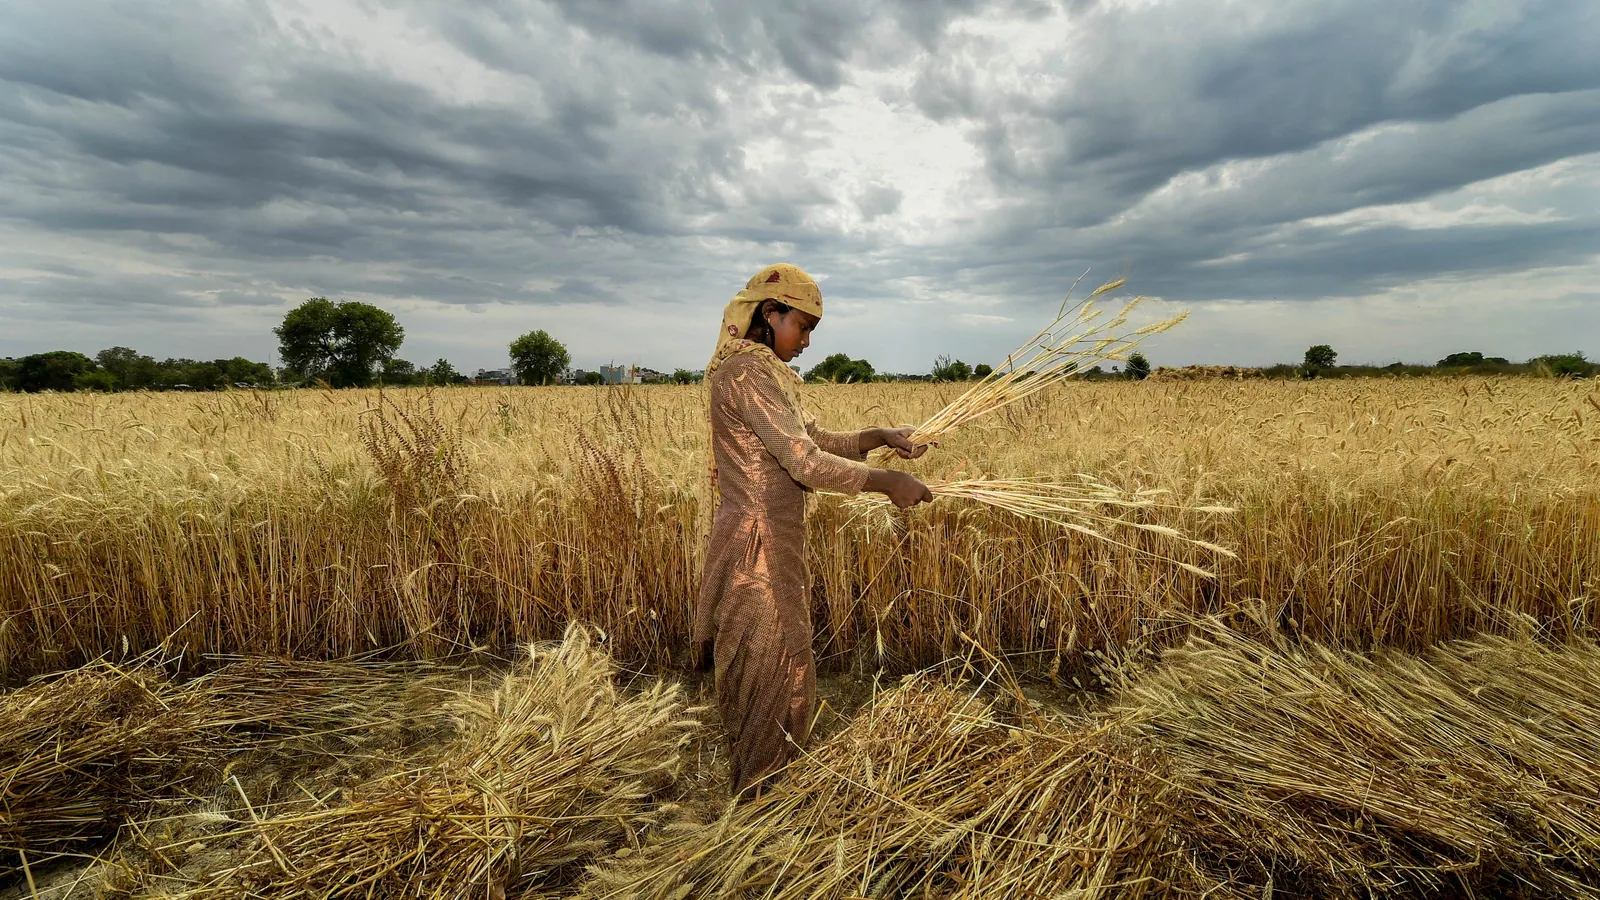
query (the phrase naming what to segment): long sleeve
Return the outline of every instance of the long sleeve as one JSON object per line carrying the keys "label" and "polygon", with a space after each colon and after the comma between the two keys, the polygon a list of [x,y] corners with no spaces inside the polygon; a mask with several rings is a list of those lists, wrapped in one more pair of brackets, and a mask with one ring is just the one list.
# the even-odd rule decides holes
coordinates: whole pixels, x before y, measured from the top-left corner
{"label": "long sleeve", "polygon": [[854,460],[825,451],[810,435],[785,396],[775,374],[769,370],[763,361],[752,365],[743,365],[735,377],[727,380],[729,391],[728,399],[733,404],[737,415],[759,438],[763,446],[795,481],[807,487],[853,495],[865,488],[870,469],[859,460],[859,452],[853,452]]}
{"label": "long sleeve", "polygon": [[824,452],[847,459],[861,461],[866,460],[866,455],[860,451],[860,431],[840,432],[829,431],[821,428],[809,414],[805,418],[805,429],[812,439]]}

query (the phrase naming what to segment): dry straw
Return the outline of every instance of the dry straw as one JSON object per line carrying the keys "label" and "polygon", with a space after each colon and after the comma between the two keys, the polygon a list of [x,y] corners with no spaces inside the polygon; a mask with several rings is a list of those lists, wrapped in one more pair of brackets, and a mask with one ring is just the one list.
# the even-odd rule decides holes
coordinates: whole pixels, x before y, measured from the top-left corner
{"label": "dry straw", "polygon": [[152,656],[125,666],[98,663],[0,695],[0,873],[21,861],[24,851],[35,865],[57,855],[89,851],[129,821],[153,816],[159,806],[188,802],[211,783],[225,764],[250,751],[276,744],[297,755],[338,753],[349,748],[338,736],[365,734],[399,718],[406,698],[428,689],[436,670],[419,665],[327,662],[303,663],[262,659],[225,662],[211,674],[186,682],[174,681]]}
{"label": "dry straw", "polygon": [[[1188,507],[1161,501],[1169,492],[1159,489],[1124,491],[1102,483],[1088,475],[1079,475],[1075,481],[1034,478],[983,478],[948,481],[933,480],[926,483],[935,497],[978,503],[1010,514],[1059,526],[1070,532],[1170,563],[1200,577],[1215,578],[1213,573],[1196,565],[1113,538],[1109,532],[1127,530],[1145,533],[1171,543],[1197,548],[1232,560],[1237,554],[1222,546],[1189,536],[1170,526],[1140,519],[1157,513],[1179,514],[1188,512],[1215,515],[1234,513],[1232,508],[1215,505]],[[889,500],[879,495],[859,495],[846,502],[846,506],[865,511],[889,512]]]}
{"label": "dry straw", "polygon": [[1590,725],[1600,714],[1600,652],[1591,642],[1552,647],[1528,639],[1488,638],[1444,646],[1418,656],[1349,654],[1314,645],[1277,649],[1214,629],[1209,640],[1170,655],[1163,667],[1120,690],[1111,716],[1163,758],[1181,800],[1171,813],[1216,880],[1326,896],[1364,896],[1394,893],[1477,896],[1508,892],[1570,897],[1600,895],[1600,735]]}
{"label": "dry straw", "polygon": [[1161,844],[1161,822],[1144,808],[1165,789],[1142,769],[1137,753],[1104,728],[1069,729],[1058,724],[1015,719],[961,690],[917,676],[884,695],[839,734],[792,764],[778,788],[757,802],[732,808],[716,823],[675,828],[639,854],[599,869],[579,897],[678,900],[684,898],[1051,897],[1138,896],[1152,885],[1152,860],[1144,847]]}
{"label": "dry straw", "polygon": [[344,800],[315,797],[266,812],[253,808],[241,790],[231,829],[212,839],[240,843],[240,850],[202,870],[146,878],[138,894],[200,898],[372,896],[446,898],[537,896],[562,884],[600,854],[636,845],[642,834],[674,815],[675,806],[661,801],[682,773],[686,746],[698,728],[676,686],[658,682],[636,694],[623,694],[615,683],[616,665],[587,630],[574,624],[560,644],[535,647],[486,697],[462,696],[448,706],[463,734],[429,761],[358,784]]}
{"label": "dry straw", "polygon": [[[1026,400],[1107,360],[1124,360],[1147,336],[1164,332],[1185,320],[1186,313],[1121,334],[1117,333],[1144,298],[1137,297],[1108,319],[1094,299],[1122,287],[1126,280],[1120,279],[1101,285],[1083,301],[1069,308],[1070,290],[1053,320],[1005,359],[1005,363],[973,385],[914,430],[909,441],[919,446],[933,443],[963,425]],[[1080,475],[1077,482],[1014,478],[993,478],[927,482],[933,496],[977,503],[1018,516],[1055,525],[1082,536],[1161,559],[1203,578],[1215,578],[1212,572],[1194,564],[1132,546],[1106,534],[1107,529],[1132,528],[1233,559],[1235,553],[1218,545],[1188,536],[1167,525],[1106,513],[1156,509],[1155,491],[1125,492],[1100,483],[1092,476]],[[869,496],[850,501],[857,509],[886,508],[886,499]],[[1234,512],[1214,504],[1196,510],[1211,513]]]}
{"label": "dry straw", "polygon": [[151,800],[183,791],[189,773],[188,761],[203,752],[205,739],[212,734],[212,710],[156,673],[98,665],[0,695],[0,873],[20,863],[25,852],[35,865],[52,854],[81,852],[113,833],[121,822],[142,812]]}
{"label": "dry straw", "polygon": [[707,825],[676,827],[633,856],[598,868],[580,897],[651,898],[1096,897],[1600,896],[1600,738],[1590,725],[1600,714],[1600,652],[1591,644],[1553,647],[1522,638],[1451,644],[1417,658],[1271,646],[1216,632],[1147,672],[1123,674],[1107,710],[1080,721],[1044,719],[1022,702],[994,705],[918,676],[884,695],[844,731],[806,754],[772,793]]}

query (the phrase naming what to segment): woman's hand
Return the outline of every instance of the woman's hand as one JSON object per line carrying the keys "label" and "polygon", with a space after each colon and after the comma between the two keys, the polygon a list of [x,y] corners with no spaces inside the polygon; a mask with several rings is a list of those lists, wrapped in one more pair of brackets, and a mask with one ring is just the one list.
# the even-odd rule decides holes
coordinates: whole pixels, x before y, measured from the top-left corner
{"label": "woman's hand", "polygon": [[904,509],[926,502],[933,502],[934,496],[930,490],[922,481],[907,473],[894,470],[874,468],[870,470],[866,489],[885,494],[896,507]]}
{"label": "woman's hand", "polygon": [[901,459],[915,459],[921,457],[927,450],[930,444],[914,445],[909,439],[916,429],[911,427],[872,429],[873,446],[865,449],[869,450],[884,446],[892,448]]}

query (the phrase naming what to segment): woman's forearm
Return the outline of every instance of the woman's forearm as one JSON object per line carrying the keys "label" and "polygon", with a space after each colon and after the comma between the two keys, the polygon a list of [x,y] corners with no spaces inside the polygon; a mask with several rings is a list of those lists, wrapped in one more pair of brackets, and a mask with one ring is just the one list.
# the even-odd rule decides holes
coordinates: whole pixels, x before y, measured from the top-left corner
{"label": "woman's forearm", "polygon": [[887,444],[883,437],[881,428],[868,428],[859,432],[858,441],[859,452],[864,455]]}

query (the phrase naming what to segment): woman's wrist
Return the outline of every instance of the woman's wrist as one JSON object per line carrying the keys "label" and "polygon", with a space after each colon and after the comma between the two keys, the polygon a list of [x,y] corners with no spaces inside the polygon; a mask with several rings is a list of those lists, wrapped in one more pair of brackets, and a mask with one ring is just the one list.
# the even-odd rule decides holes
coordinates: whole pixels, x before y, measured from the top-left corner
{"label": "woman's wrist", "polygon": [[863,455],[888,444],[883,435],[883,428],[870,428],[860,431],[858,439],[858,449]]}
{"label": "woman's wrist", "polygon": [[906,473],[897,470],[872,467],[869,471],[868,479],[863,489],[867,491],[885,494],[891,494],[897,480],[909,477]]}

